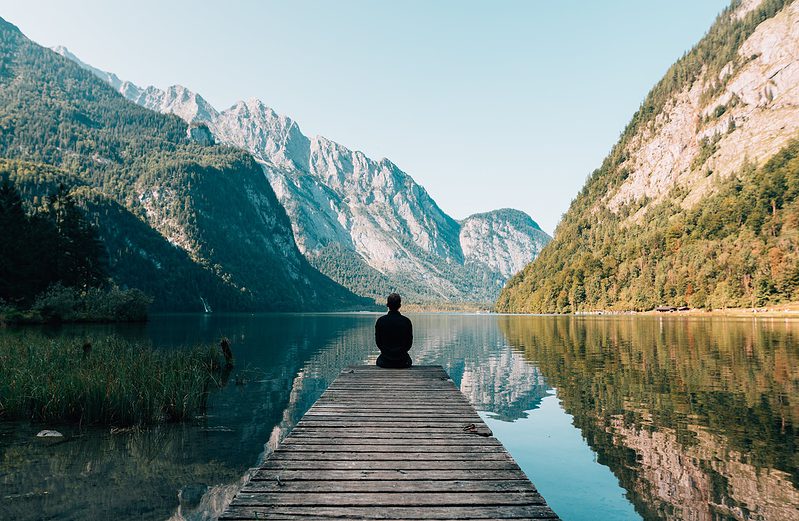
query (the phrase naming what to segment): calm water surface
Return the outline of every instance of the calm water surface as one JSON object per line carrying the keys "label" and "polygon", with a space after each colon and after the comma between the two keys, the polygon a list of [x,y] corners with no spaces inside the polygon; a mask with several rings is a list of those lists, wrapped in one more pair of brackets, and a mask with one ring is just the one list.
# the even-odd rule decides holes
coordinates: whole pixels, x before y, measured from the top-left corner
{"label": "calm water surface", "polygon": [[[442,364],[557,513],[565,520],[727,520],[799,520],[799,463],[797,429],[799,414],[799,320],[653,317],[553,317],[423,314],[410,316],[414,322],[416,364]],[[65,327],[40,334],[74,336],[77,342],[111,333],[144,340],[164,349],[217,340],[222,334],[232,339],[237,365],[229,384],[213,394],[208,416],[193,423],[126,432],[0,421],[0,519],[213,519],[235,492],[249,470],[263,460],[346,365],[374,361],[372,314],[281,315],[187,315],[154,317],[146,326]],[[44,428],[57,428],[68,435],[61,441],[36,440],[35,433]]]}

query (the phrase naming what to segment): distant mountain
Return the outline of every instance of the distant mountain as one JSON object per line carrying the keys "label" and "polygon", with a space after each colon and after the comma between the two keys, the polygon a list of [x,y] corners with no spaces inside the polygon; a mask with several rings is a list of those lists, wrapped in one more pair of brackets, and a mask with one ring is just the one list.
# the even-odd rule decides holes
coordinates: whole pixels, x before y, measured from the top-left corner
{"label": "distant mountain", "polygon": [[191,124],[207,126],[216,141],[247,150],[260,161],[273,188],[290,219],[295,240],[300,250],[319,270],[360,295],[381,299],[391,290],[399,289],[413,301],[427,303],[455,301],[488,303],[493,301],[506,280],[534,258],[550,238],[529,216],[518,211],[504,210],[472,216],[459,223],[441,210],[427,192],[408,175],[387,159],[377,161],[323,137],[307,138],[292,119],[279,115],[257,99],[241,101],[220,113],[199,95],[181,86],[161,90],[153,87],[141,88],[85,64],[63,47],[56,47],[56,51],[94,73],[137,104],[157,111],[177,115]]}
{"label": "distant mountain", "polygon": [[600,168],[593,173],[556,230],[555,239],[543,251],[538,259],[509,281],[496,304],[501,311],[563,312],[600,309],[650,309],[661,304],[698,307],[758,306],[799,299],[799,141],[799,2],[780,0],[737,0],[719,16],[704,38],[670,68],[665,77],[653,88]]}
{"label": "distant mountain", "polygon": [[289,221],[257,162],[247,153],[234,148],[197,143],[183,120],[144,109],[120,96],[115,89],[128,90],[134,88],[109,75],[101,81],[72,62],[28,40],[16,27],[0,18],[0,158],[0,177],[11,176],[34,205],[58,182],[65,182],[79,197],[90,218],[98,224],[111,261],[110,272],[119,285],[141,287],[155,297],[155,309],[202,310],[202,298],[215,310],[306,310],[361,305],[365,302],[312,268],[295,246]]}

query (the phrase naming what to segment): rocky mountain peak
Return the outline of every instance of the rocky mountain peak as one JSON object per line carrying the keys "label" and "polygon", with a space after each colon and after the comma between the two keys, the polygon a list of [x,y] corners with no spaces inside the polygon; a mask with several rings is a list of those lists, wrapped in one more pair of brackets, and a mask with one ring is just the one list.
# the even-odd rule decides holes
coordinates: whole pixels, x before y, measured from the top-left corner
{"label": "rocky mountain peak", "polygon": [[[259,99],[243,100],[218,113],[198,95],[182,87],[174,86],[164,91],[150,86],[137,96],[135,89],[116,89],[137,103],[153,110],[175,114],[190,123],[205,122],[216,141],[246,150],[262,163],[265,173],[291,221],[295,240],[300,250],[318,269],[338,282],[364,295],[384,297],[386,291],[402,288],[405,294],[420,302],[467,301],[488,303],[494,299],[506,279],[537,255],[549,238],[530,218],[506,211],[471,217],[460,224],[440,209],[428,192],[409,175],[388,159],[376,160],[321,136],[307,138],[291,118],[279,114]],[[109,80],[97,70],[98,77]]]}

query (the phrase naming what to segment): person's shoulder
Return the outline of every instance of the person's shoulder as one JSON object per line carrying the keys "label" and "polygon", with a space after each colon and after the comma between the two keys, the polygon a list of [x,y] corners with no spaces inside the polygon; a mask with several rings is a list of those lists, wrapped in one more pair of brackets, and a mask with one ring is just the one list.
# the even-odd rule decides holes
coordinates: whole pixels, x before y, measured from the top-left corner
{"label": "person's shoulder", "polygon": [[402,315],[402,317],[406,323],[411,324],[411,322],[410,318],[405,315]]}

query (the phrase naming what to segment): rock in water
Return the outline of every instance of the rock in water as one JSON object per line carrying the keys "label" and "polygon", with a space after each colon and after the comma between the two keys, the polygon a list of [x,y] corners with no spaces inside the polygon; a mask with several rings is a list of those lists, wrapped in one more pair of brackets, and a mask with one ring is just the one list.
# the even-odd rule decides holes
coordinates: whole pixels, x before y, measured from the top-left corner
{"label": "rock in water", "polygon": [[36,436],[38,438],[63,437],[63,434],[58,431],[54,430],[43,430],[39,432],[38,432]]}

